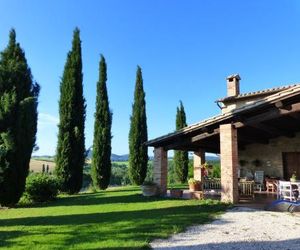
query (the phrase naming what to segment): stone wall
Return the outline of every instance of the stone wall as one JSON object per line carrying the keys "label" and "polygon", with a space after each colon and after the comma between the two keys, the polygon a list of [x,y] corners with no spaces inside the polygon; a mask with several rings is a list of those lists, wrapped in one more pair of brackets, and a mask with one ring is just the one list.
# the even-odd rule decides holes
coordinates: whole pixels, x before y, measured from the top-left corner
{"label": "stone wall", "polygon": [[[300,152],[300,133],[297,133],[294,138],[283,137],[279,137],[275,139],[271,139],[268,145],[262,144],[251,144],[247,146],[245,150],[239,150],[239,166],[242,160],[246,161],[245,166],[240,166],[241,170],[241,177],[245,175],[247,171],[251,171],[252,175],[256,170],[263,170],[266,175],[273,177],[283,177],[283,167],[282,152]],[[252,164],[253,160],[260,160],[261,165],[257,167]]]}

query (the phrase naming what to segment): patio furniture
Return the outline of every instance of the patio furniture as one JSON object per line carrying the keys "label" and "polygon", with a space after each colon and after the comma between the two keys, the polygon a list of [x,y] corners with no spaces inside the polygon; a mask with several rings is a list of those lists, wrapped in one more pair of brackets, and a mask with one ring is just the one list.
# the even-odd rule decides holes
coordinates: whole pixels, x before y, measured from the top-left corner
{"label": "patio furniture", "polygon": [[291,182],[292,194],[294,196],[294,200],[297,201],[299,199],[300,201],[300,193],[299,195],[300,191],[300,181],[296,182],[298,181],[294,182]]}
{"label": "patio furniture", "polygon": [[277,191],[278,181],[275,179],[269,178],[267,178],[265,179],[266,183],[266,190],[269,194],[269,192],[275,193]]}
{"label": "patio furniture", "polygon": [[239,192],[240,197],[243,198],[250,198],[254,199],[254,188],[255,182],[253,181],[240,180],[238,184]]}
{"label": "patio furniture", "polygon": [[210,178],[208,179],[204,179],[203,182],[203,190],[220,190],[221,188],[221,179],[219,178]]}
{"label": "patio furniture", "polygon": [[288,200],[291,201],[293,200],[293,196],[291,182],[287,181],[279,181],[277,196],[278,199]]}
{"label": "patio furniture", "polygon": [[264,185],[264,171],[255,171],[254,177],[255,185],[255,189],[260,191],[261,192]]}

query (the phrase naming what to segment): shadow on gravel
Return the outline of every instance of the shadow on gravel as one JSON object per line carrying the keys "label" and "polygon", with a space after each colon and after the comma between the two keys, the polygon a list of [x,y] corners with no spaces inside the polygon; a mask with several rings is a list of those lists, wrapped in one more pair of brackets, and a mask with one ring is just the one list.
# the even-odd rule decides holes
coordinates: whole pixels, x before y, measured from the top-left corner
{"label": "shadow on gravel", "polygon": [[240,241],[225,243],[218,243],[200,244],[190,245],[186,246],[178,245],[175,247],[166,247],[154,248],[152,249],[171,250],[178,250],[191,249],[212,250],[210,249],[219,250],[233,250],[231,249],[237,250],[241,249],[242,250],[260,250],[258,249],[267,250],[299,250],[300,248],[300,237],[295,239],[280,241],[252,241],[250,242]]}

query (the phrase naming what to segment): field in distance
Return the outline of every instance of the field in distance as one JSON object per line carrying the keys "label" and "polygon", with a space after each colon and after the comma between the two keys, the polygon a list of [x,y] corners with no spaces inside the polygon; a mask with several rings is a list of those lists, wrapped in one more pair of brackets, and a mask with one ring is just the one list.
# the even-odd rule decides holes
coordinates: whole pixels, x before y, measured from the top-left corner
{"label": "field in distance", "polygon": [[42,172],[43,168],[43,164],[45,168],[45,171],[48,165],[49,171],[53,173],[55,166],[55,162],[53,160],[41,159],[31,159],[30,162],[30,171],[37,172]]}

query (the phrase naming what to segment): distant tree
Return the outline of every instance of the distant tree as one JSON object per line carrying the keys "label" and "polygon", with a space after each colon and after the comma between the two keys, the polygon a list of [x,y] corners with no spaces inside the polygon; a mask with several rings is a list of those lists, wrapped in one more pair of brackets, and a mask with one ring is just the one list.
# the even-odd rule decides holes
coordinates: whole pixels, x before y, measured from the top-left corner
{"label": "distant tree", "polygon": [[107,78],[107,66],[104,58],[101,54],[101,58],[99,66],[99,80],[97,84],[96,111],[94,117],[95,117],[94,128],[94,133],[92,163],[92,173],[93,185],[98,187],[101,189],[106,189],[109,185],[111,173],[111,136],[112,114],[109,107],[109,103],[106,84]]}
{"label": "distant tree", "polygon": [[[189,165],[188,152],[186,151],[181,151],[175,150],[174,153],[174,159],[175,171],[177,178],[181,183],[185,183],[187,179],[188,171],[188,163]],[[180,105],[177,109],[176,120],[176,130],[182,129],[183,128],[187,126],[186,121],[186,116],[185,112],[184,107],[181,101],[180,100]]]}
{"label": "distant tree", "polygon": [[84,133],[85,111],[86,107],[83,95],[83,82],[81,50],[80,30],[76,28],[73,34],[72,49],[68,53],[63,75],[60,86],[59,115],[60,117],[56,158],[56,167],[55,172],[62,182],[62,191],[70,193],[70,194],[79,192],[82,186],[83,168],[85,161],[85,138]]}
{"label": "distant tree", "polygon": [[134,102],[132,106],[132,114],[130,118],[129,144],[129,173],[132,183],[139,185],[143,183],[147,173],[147,166],[148,160],[147,147],[144,143],[148,140],[147,131],[147,125],[145,95],[143,87],[142,70],[138,65],[136,76],[136,81],[134,95]]}
{"label": "distant tree", "polygon": [[112,164],[112,168],[110,180],[110,185],[126,185],[130,184],[130,180],[128,174],[128,168],[126,164],[121,164],[114,162]]}
{"label": "distant tree", "polygon": [[29,169],[29,164],[32,152],[35,145],[37,128],[37,115],[38,97],[40,88],[38,84],[34,81],[23,50],[16,41],[16,34],[14,28],[10,32],[8,45],[1,54],[0,59],[0,204],[6,206],[14,205],[18,202],[25,188],[25,184]]}

